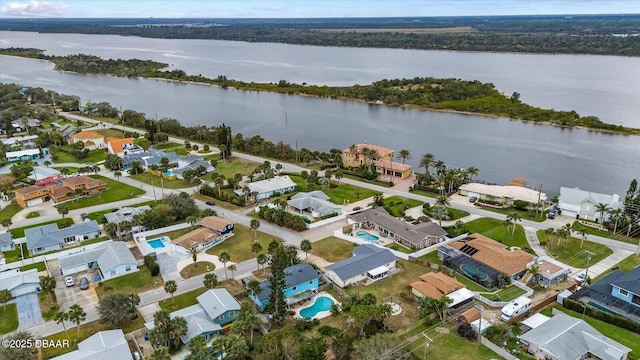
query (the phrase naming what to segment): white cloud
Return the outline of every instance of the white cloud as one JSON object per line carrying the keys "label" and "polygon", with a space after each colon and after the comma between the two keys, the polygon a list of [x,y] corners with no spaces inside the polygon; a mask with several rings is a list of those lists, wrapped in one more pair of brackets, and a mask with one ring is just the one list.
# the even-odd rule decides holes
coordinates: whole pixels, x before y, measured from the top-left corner
{"label": "white cloud", "polygon": [[0,17],[60,17],[68,14],[69,8],[65,3],[59,2],[50,2],[44,1],[33,0],[26,2],[20,2],[16,1],[8,3],[0,8]]}

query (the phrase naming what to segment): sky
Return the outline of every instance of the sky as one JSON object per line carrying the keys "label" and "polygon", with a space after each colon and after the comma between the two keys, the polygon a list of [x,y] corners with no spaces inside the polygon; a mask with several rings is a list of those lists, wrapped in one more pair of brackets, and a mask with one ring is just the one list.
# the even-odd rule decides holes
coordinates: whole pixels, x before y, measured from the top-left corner
{"label": "sky", "polygon": [[0,18],[55,18],[59,17],[76,18],[281,18],[344,17],[449,16],[498,15],[596,14],[640,14],[640,0],[282,0],[278,1],[266,0],[59,0],[0,0]]}

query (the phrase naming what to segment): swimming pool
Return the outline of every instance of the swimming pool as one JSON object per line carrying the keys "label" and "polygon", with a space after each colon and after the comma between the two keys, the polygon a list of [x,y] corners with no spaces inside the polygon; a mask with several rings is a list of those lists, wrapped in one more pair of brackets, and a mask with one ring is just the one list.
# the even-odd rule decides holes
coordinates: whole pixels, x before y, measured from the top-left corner
{"label": "swimming pool", "polygon": [[171,170],[167,170],[164,174],[168,176],[173,176],[173,172]]}
{"label": "swimming pool", "polygon": [[317,298],[313,305],[300,310],[300,316],[307,318],[312,318],[318,314],[319,312],[326,311],[330,310],[333,303],[333,301],[330,297],[322,296]]}
{"label": "swimming pool", "polygon": [[356,234],[358,237],[372,242],[377,242],[379,239],[379,237],[371,234],[365,231],[358,231]]}
{"label": "swimming pool", "polygon": [[146,242],[153,248],[156,249],[160,248],[164,248],[165,246],[163,242],[159,237],[158,239],[150,240]]}
{"label": "swimming pool", "polygon": [[462,264],[461,268],[468,276],[472,278],[477,277],[478,280],[483,281],[487,280],[488,279],[488,275],[484,273],[479,271],[476,267],[468,264]]}

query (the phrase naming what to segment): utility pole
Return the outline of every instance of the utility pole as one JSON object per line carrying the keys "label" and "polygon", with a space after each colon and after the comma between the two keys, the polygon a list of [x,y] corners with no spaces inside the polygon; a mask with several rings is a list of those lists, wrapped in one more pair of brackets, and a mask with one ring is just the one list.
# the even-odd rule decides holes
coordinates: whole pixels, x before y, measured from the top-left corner
{"label": "utility pole", "polygon": [[593,252],[586,250],[584,251],[588,254],[587,257],[587,264],[585,274],[584,284],[588,284],[587,280],[590,262],[592,258],[591,256],[596,254],[593,253]]}
{"label": "utility pole", "polygon": [[479,324],[478,337],[478,341],[479,345],[481,343],[482,329],[482,312],[484,309],[483,307],[477,304],[474,304],[474,308],[478,309],[480,313]]}
{"label": "utility pole", "polygon": [[421,333],[423,334],[421,335],[425,337],[425,341],[424,348],[425,346],[424,354],[424,358],[425,360],[427,359],[427,355],[429,346],[429,342],[433,342],[433,340],[427,336],[426,330],[425,332]]}

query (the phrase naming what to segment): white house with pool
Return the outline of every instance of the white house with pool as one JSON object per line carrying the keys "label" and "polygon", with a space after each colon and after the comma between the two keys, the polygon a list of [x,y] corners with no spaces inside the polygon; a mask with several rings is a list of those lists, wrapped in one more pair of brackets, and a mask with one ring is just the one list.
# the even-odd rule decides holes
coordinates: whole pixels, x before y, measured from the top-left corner
{"label": "white house with pool", "polygon": [[395,270],[397,259],[395,255],[388,249],[371,244],[364,244],[355,248],[352,252],[353,256],[328,266],[325,269],[325,275],[333,282],[340,287],[344,287],[355,284],[362,281],[375,281],[385,277]]}
{"label": "white house with pool", "polygon": [[64,256],[60,258],[60,269],[61,275],[65,276],[88,270],[94,268],[99,268],[102,279],[106,280],[137,271],[137,261],[129,249],[125,242],[115,241],[109,241],[95,249],[87,250],[82,249],[77,252]]}

